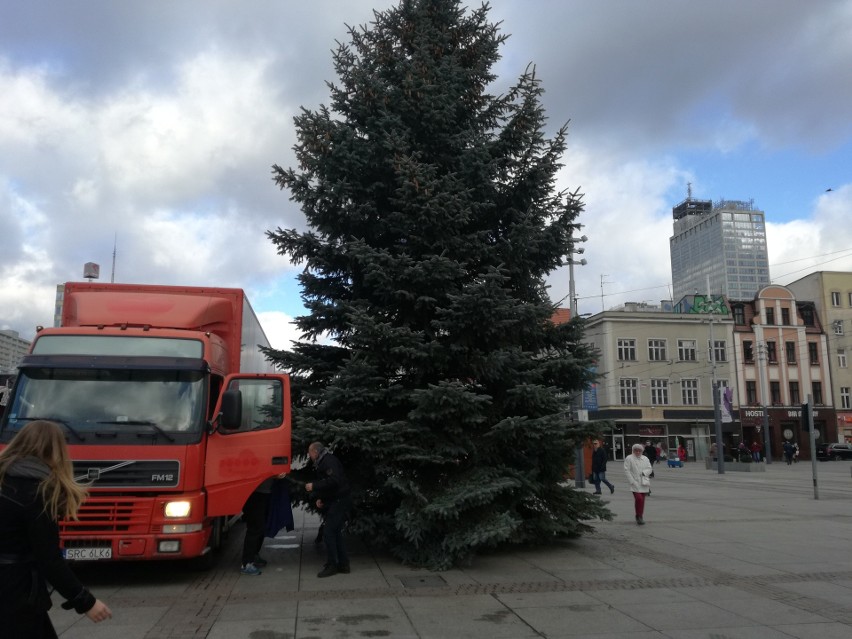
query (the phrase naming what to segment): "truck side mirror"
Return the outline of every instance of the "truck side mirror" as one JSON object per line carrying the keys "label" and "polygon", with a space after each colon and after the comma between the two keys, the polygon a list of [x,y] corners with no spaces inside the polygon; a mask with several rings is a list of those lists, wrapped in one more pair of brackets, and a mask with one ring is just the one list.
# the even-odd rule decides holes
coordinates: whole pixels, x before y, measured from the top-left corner
{"label": "truck side mirror", "polygon": [[227,430],[239,430],[242,420],[242,400],[241,391],[236,389],[230,389],[223,392],[221,403],[221,408],[219,424],[220,428]]}

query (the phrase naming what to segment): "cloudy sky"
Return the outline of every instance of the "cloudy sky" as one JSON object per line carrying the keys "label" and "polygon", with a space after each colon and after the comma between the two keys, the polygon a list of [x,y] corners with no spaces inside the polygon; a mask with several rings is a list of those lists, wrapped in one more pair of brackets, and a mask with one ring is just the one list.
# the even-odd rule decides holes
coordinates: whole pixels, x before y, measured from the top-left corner
{"label": "cloudy sky", "polygon": [[[387,0],[221,0],[141,1],[30,0],[0,3],[0,324],[31,340],[36,324],[51,325],[56,283],[82,279],[83,263],[97,262],[104,281],[245,287],[274,346],[286,347],[295,336],[288,319],[303,312],[293,269],[265,237],[265,230],[304,225],[299,209],[271,182],[270,165],[293,166],[294,113],[329,102],[326,81],[335,81],[330,54],[336,40],[346,40],[346,24],[366,24],[373,11],[397,4]],[[570,120],[569,146],[559,185],[585,193],[585,266],[574,268],[580,312],[595,312],[629,301],[655,302],[671,296],[668,240],[672,230],[671,208],[686,196],[688,182],[695,198],[750,200],[767,215],[771,275],[776,283],[787,283],[815,270],[852,270],[852,0],[716,0],[707,3],[670,0],[493,0],[491,16],[511,36],[504,48],[496,90],[507,87],[533,62],[546,90],[545,104],[553,129]],[[553,300],[568,296],[568,273],[560,270],[551,277]]]}

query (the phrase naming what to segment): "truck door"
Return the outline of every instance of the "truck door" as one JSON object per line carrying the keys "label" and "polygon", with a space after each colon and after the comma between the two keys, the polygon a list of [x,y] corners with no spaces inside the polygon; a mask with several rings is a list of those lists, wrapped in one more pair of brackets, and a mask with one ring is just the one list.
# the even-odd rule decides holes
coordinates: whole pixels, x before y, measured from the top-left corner
{"label": "truck door", "polygon": [[263,480],[290,470],[291,447],[291,418],[289,377],[285,375],[230,375],[225,379],[223,390],[232,391],[230,399],[237,398],[239,416],[237,422],[226,429],[219,417],[225,392],[219,397],[213,431],[208,437],[205,473],[205,485],[207,493],[207,517],[215,517],[239,513],[248,496]]}

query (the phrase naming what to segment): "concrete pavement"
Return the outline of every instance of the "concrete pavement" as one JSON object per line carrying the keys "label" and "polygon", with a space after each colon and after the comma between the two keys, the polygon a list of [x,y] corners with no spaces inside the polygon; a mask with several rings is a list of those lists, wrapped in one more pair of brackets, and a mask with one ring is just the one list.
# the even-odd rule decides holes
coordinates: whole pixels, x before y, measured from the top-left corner
{"label": "concrete pavement", "polygon": [[240,530],[236,531],[219,568],[202,575],[153,576],[130,583],[121,575],[121,567],[86,569],[93,590],[115,610],[113,620],[97,625],[57,607],[52,614],[62,639],[208,637],[212,639],[308,639],[337,637],[448,638],[635,638],[704,639],[849,639],[852,635],[852,461],[818,463],[820,499],[815,501],[810,461],[793,465],[774,462],[763,473],[717,472],[695,463],[671,469],[658,465],[646,509],[646,526],[637,527],[619,463],[611,463],[607,477],[617,485],[615,495],[602,495],[616,515],[615,521],[596,523],[596,534],[573,541],[482,556],[466,566],[439,573],[409,568],[358,540],[350,539],[352,574],[317,579],[325,553],[313,544],[318,522],[315,517],[298,513],[297,530],[267,541],[264,553],[270,564],[259,577],[241,576],[237,570]]}

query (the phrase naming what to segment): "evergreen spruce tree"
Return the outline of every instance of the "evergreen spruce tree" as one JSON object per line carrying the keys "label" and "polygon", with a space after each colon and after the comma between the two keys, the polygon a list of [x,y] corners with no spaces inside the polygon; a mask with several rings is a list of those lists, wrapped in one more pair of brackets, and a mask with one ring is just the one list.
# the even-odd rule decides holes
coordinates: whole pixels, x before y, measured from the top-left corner
{"label": "evergreen spruce tree", "polygon": [[294,451],[317,439],[331,445],[351,476],[356,511],[350,529],[409,563],[443,569],[480,551],[510,544],[541,543],[590,531],[589,520],[612,517],[598,500],[565,484],[563,477],[578,443],[591,430],[569,422],[566,398],[591,382],[592,353],[583,345],[580,321],[556,326],[544,278],[570,257],[572,231],[582,204],[577,192],[556,192],[555,179],[565,147],[565,127],[547,139],[539,80],[530,66],[507,93],[492,96],[493,68],[505,37],[488,18],[488,6],[466,11],[457,0],[404,0],[393,9],[376,13],[370,25],[349,29],[349,44],[339,44],[333,58],[339,81],[330,85],[331,104],[296,116],[298,170],[273,167],[274,180],[302,207],[309,229],[279,229],[267,233],[282,255],[305,267],[299,277],[308,314],[295,321],[309,342],[295,344],[293,350],[267,352],[294,378]]}

